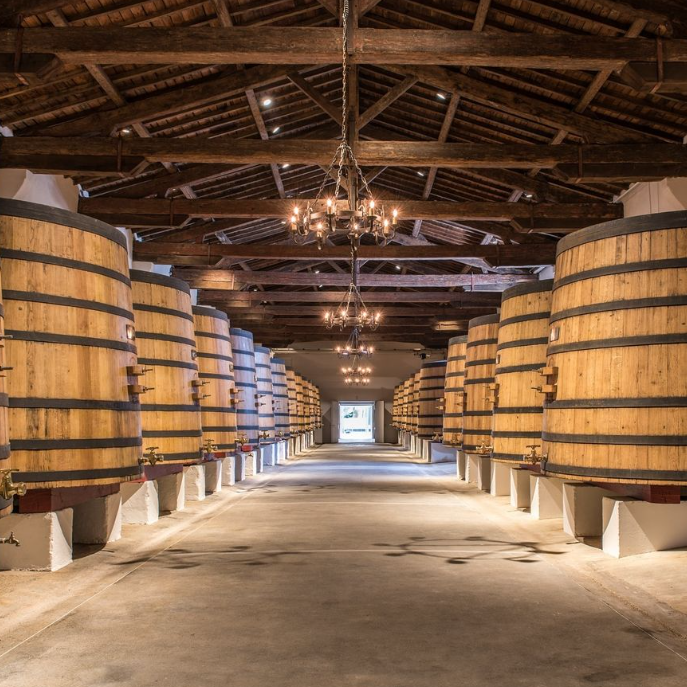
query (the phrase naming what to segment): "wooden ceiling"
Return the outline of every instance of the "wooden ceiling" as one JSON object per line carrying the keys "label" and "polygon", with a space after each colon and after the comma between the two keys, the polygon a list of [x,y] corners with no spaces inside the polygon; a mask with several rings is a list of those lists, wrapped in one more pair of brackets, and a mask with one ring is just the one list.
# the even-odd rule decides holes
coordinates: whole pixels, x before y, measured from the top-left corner
{"label": "wooden ceiling", "polygon": [[[439,345],[464,329],[469,318],[494,311],[507,285],[534,278],[540,266],[553,263],[557,238],[581,227],[623,216],[615,197],[632,182],[687,174],[687,7],[674,0],[351,0],[353,24],[349,37],[350,96],[356,153],[376,197],[399,209],[402,220],[393,246],[361,248],[361,282],[366,300],[384,311],[384,323],[371,338]],[[314,198],[336,149],[341,119],[341,37],[338,0],[10,0],[0,5],[0,120],[14,135],[0,140],[0,166],[67,174],[83,187],[80,211],[136,232],[135,259],[175,265],[174,273],[201,290],[198,300],[229,312],[234,325],[251,329],[266,346],[341,337],[322,328],[322,309],[337,303],[348,282],[346,238],[337,236],[324,250],[292,244],[284,220],[294,202]]]}

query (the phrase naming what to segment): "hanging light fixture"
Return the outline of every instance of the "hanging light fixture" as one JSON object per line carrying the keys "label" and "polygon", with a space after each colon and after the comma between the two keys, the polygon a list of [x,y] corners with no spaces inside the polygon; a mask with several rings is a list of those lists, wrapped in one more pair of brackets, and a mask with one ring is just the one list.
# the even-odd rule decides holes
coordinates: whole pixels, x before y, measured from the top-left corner
{"label": "hanging light fixture", "polygon": [[354,360],[359,358],[371,356],[374,352],[374,348],[361,341],[359,328],[354,327],[345,345],[342,346],[338,345],[334,348],[339,358]]}
{"label": "hanging light fixture", "polygon": [[355,376],[349,376],[344,379],[345,385],[360,386],[364,386],[369,385],[371,380],[367,377]]}
{"label": "hanging light fixture", "polygon": [[[398,216],[398,209],[393,209],[388,217],[384,207],[377,204],[373,198],[371,190],[354,154],[351,144],[355,129],[349,129],[348,82],[348,33],[349,1],[344,0],[342,15],[342,91],[341,140],[314,200],[301,209],[298,205],[294,205],[289,224],[292,238],[299,245],[314,237],[319,249],[324,246],[329,236],[338,232],[345,233],[351,241],[359,244],[362,234],[368,234],[373,237],[377,245],[385,245],[394,237]],[[321,201],[325,187],[336,170],[336,182],[333,196]],[[347,199],[339,201],[339,195],[342,184],[347,192]],[[363,191],[366,197],[359,197]]]}
{"label": "hanging light fixture", "polygon": [[357,243],[351,242],[351,282],[340,303],[336,309],[325,311],[324,318],[327,329],[338,327],[341,331],[348,325],[360,330],[366,327],[371,331],[375,331],[379,325],[382,314],[378,311],[373,313],[365,304],[357,284],[358,273],[357,254]]}

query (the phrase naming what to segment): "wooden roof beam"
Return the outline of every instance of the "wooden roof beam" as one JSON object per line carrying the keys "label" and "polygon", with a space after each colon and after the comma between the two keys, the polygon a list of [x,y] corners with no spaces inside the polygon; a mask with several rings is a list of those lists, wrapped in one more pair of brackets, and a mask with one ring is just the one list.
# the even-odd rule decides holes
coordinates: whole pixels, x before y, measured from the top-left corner
{"label": "wooden roof beam", "polygon": [[[364,296],[366,303],[399,303],[403,302],[430,303],[434,306],[444,303],[453,304],[460,308],[472,305],[499,307],[501,302],[501,292],[423,291],[365,291]],[[215,290],[210,289],[203,292],[201,299],[205,302],[220,300],[227,307],[234,307],[248,304],[254,307],[262,301],[280,303],[337,303],[341,301],[343,291],[294,291],[272,290],[264,292]],[[175,269],[175,274],[179,275]]]}
{"label": "wooden roof beam", "polygon": [[[341,35],[338,28],[320,27],[149,27],[132,29],[118,26],[25,29],[22,38],[23,54],[55,54],[68,64],[277,64],[330,64],[339,62],[341,51]],[[493,35],[469,31],[361,28],[356,30],[351,49],[351,61],[360,64],[411,64],[554,69],[621,69],[627,62],[656,60],[656,43],[651,40],[578,35],[569,34],[537,35],[534,41],[530,35],[508,33]],[[666,39],[663,43],[664,62],[687,62],[687,39]],[[16,47],[16,31],[0,29],[0,53],[14,54]]]}

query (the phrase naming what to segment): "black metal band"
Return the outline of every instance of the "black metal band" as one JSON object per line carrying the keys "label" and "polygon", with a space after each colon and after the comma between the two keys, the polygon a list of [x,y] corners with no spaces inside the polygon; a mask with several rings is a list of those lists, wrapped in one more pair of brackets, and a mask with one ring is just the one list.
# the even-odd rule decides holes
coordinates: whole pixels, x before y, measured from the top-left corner
{"label": "black metal band", "polygon": [[502,296],[502,303],[511,298],[529,294],[550,291],[552,290],[554,280],[550,279],[532,282],[517,284],[504,290]]}
{"label": "black metal band", "polygon": [[537,371],[543,368],[545,362],[540,363],[511,366],[497,367],[495,370],[495,375],[523,372]]}
{"label": "black metal band", "polygon": [[132,282],[140,282],[163,286],[183,292],[190,296],[190,287],[186,282],[180,279],[156,273],[133,269],[130,272]]}
{"label": "black metal band", "polygon": [[201,306],[193,305],[192,310],[193,314],[201,316],[211,317],[222,320],[228,322],[229,318],[227,314],[213,307],[209,306]]}
{"label": "black metal band", "polygon": [[131,311],[111,305],[90,300],[79,299],[68,297],[57,296],[43,293],[12,290],[3,290],[2,296],[5,301],[17,301],[41,303],[51,305],[63,306],[102,312],[124,318],[131,321],[134,321],[134,315]]}
{"label": "black metal band", "polygon": [[234,384],[238,387],[244,387],[248,388],[257,389],[257,384],[245,382],[243,382],[236,380]]}
{"label": "black metal band", "polygon": [[467,337],[466,335],[462,335],[460,336],[453,337],[448,340],[449,345],[453,345],[465,343],[467,342]]}
{"label": "black metal band", "polygon": [[621,310],[629,310],[647,308],[679,306],[687,305],[687,296],[669,296],[664,297],[621,300],[611,301],[572,308],[552,313],[550,319],[550,323],[556,322],[560,320],[587,314],[591,314]]}
{"label": "black metal band", "polygon": [[687,397],[683,396],[676,397],[661,397],[602,399],[581,399],[557,400],[545,404],[546,410],[571,409],[589,409],[612,408],[655,408],[683,407],[687,406]]}
{"label": "black metal band", "polygon": [[476,366],[495,364],[496,360],[495,358],[489,358],[487,359],[483,359],[471,361],[466,362],[465,368]]}
{"label": "black metal band", "polygon": [[78,399],[65,399],[29,397],[25,398],[12,397],[9,401],[9,407],[14,408],[68,409],[71,410],[90,410],[131,411],[138,412],[141,408],[140,404],[131,402],[121,401]]}
{"label": "black metal band", "polygon": [[517,323],[529,321],[534,321],[544,319],[549,319],[550,315],[550,310],[545,312],[531,313],[527,314],[504,319],[500,321],[500,327],[502,327]]}
{"label": "black metal band", "polygon": [[13,475],[14,480],[28,483],[47,482],[61,482],[81,480],[95,480],[121,478],[140,476],[142,467],[138,464],[134,466],[100,469],[67,470],[63,471],[19,472]]}
{"label": "black metal band", "polygon": [[196,462],[203,456],[203,450],[200,446],[197,451],[189,452],[167,453],[164,454],[164,458],[165,462],[193,461]]}
{"label": "black metal band", "polygon": [[612,265],[578,272],[558,279],[555,283],[554,290],[570,284],[589,279],[606,276],[624,274],[643,271],[656,271],[666,269],[679,269],[687,266],[687,258],[672,258],[666,259]]}
{"label": "black metal band", "polygon": [[106,449],[134,447],[143,445],[141,437],[112,437],[98,439],[94,438],[84,439],[43,439],[11,440],[11,447],[13,451],[20,451],[22,450],[31,451],[64,450],[69,449],[90,449],[101,448]]}
{"label": "black metal band", "polygon": [[468,342],[466,348],[470,348],[483,345],[490,345],[499,343],[497,338],[492,338],[490,339],[485,339]]}
{"label": "black metal band", "polygon": [[0,460],[4,460],[10,457],[11,452],[9,444],[2,444],[4,445],[0,445]]}
{"label": "black metal band", "polygon": [[51,265],[96,274],[117,280],[129,287],[131,283],[129,277],[117,271],[87,262],[45,254],[19,250],[7,249],[0,249],[0,258],[4,259],[25,261]]}
{"label": "black metal band", "polygon": [[233,336],[248,338],[252,340],[253,336],[252,332],[247,331],[239,328],[230,328],[230,335]]}
{"label": "black metal band", "polygon": [[492,415],[492,411],[465,411],[459,415],[467,417],[488,417]]}
{"label": "black metal band", "polygon": [[199,412],[201,407],[197,404],[141,404],[141,412]]}
{"label": "black metal band", "polygon": [[234,364],[233,368],[235,370],[255,373],[255,369],[253,366],[247,367],[249,366],[242,366]]}
{"label": "black metal band", "polygon": [[553,355],[559,353],[574,351],[636,346],[646,346],[666,344],[680,344],[687,343],[687,334],[669,334],[612,338],[593,341],[578,341],[567,344],[555,346],[548,346],[547,355]]}
{"label": "black metal band", "polygon": [[447,378],[460,377],[464,377],[466,373],[464,372],[466,371],[462,371],[458,372],[454,372],[448,373],[444,376]]}
{"label": "black metal band", "polygon": [[237,409],[237,415],[242,415],[253,416],[256,418],[258,417],[258,413],[257,410],[247,409]]}
{"label": "black metal band", "polygon": [[468,329],[478,326],[497,323],[499,322],[500,316],[499,314],[492,314],[473,318],[468,321]]}
{"label": "black metal band", "polygon": [[563,474],[595,478],[600,478],[634,480],[658,480],[677,483],[687,482],[687,470],[643,470],[616,468],[597,468],[565,465],[546,462],[544,468],[545,474]]}
{"label": "black metal band", "polygon": [[545,432],[542,437],[545,441],[559,443],[586,444],[603,445],[607,444],[618,445],[669,446],[683,446],[687,445],[687,435],[612,435],[590,434],[569,434]]}
{"label": "black metal band", "polygon": [[197,330],[195,330],[194,333],[196,337],[207,338],[218,340],[221,340],[226,342],[231,343],[230,337],[225,335],[219,334],[213,332],[209,332]]}
{"label": "black metal band", "polygon": [[492,436],[495,438],[514,438],[541,439],[542,433],[541,431],[492,431]]}
{"label": "black metal band", "polygon": [[461,355],[463,356],[455,356],[447,358],[447,363],[450,362],[457,361],[466,360],[467,356],[465,355]]}
{"label": "black metal band", "polygon": [[105,339],[56,334],[44,332],[29,332],[14,330],[6,330],[6,335],[10,335],[13,339],[41,343],[49,343],[101,348],[126,351],[136,354],[136,346],[127,343]]}
{"label": "black metal band", "polygon": [[524,339],[506,342],[503,343],[497,346],[497,352],[505,349],[527,347],[537,345],[547,345],[549,342],[548,335],[547,337],[543,337],[528,339]]}
{"label": "black metal band", "polygon": [[142,434],[143,438],[171,438],[202,437],[202,430],[143,430]]}
{"label": "black metal band", "polygon": [[234,375],[228,375],[217,373],[209,373],[199,372],[198,377],[202,379],[222,379],[230,381],[234,381]]}
{"label": "black metal band", "polygon": [[195,340],[179,336],[166,334],[136,331],[136,337],[139,339],[162,341],[182,344],[183,345],[187,345],[195,348],[196,344]]}
{"label": "black metal band", "polygon": [[466,386],[469,385],[481,384],[494,382],[494,377],[487,377],[489,378],[466,379],[464,383]]}
{"label": "black metal band", "polygon": [[187,312],[175,309],[160,306],[156,306],[143,303],[134,303],[132,308],[136,311],[149,312],[171,316],[178,317],[189,321],[193,321],[193,318],[191,314]]}
{"label": "black metal band", "polygon": [[196,355],[197,358],[218,360],[222,360],[233,364],[233,357],[220,354],[197,352]]}
{"label": "black metal band", "polygon": [[9,397],[7,393],[0,393],[0,407],[7,407],[9,404]]}
{"label": "black metal band", "polygon": [[207,433],[208,432],[236,432],[236,425],[228,426],[216,425],[214,426],[203,426],[203,432]]}
{"label": "black metal band", "polygon": [[496,453],[492,453],[492,458],[495,459],[511,461],[516,462],[524,462],[523,454]]}
{"label": "black metal band", "polygon": [[543,414],[543,407],[539,406],[517,407],[508,407],[496,406],[493,411],[494,414]]}
{"label": "black metal band", "polygon": [[218,406],[201,406],[201,413],[227,413],[234,414],[236,413],[236,409],[232,407]]}
{"label": "black metal band", "polygon": [[163,359],[141,358],[139,357],[137,361],[139,364],[146,365],[169,367],[175,367],[179,368],[197,370],[199,366],[195,363],[189,363],[181,361],[167,360]]}

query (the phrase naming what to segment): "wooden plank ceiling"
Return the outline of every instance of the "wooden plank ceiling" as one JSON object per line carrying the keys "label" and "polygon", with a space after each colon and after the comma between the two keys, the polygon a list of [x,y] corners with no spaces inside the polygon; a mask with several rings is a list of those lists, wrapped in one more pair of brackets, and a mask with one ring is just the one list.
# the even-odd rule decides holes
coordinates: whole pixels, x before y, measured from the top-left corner
{"label": "wooden plank ceiling", "polygon": [[[495,311],[504,287],[533,278],[542,266],[553,263],[557,238],[584,226],[622,217],[622,206],[613,200],[632,182],[687,174],[687,8],[676,0],[350,0],[354,23],[350,43],[352,116],[357,154],[377,199],[400,210],[402,220],[394,243],[388,247],[362,246],[361,280],[366,301],[384,311],[383,325],[369,339],[439,345],[465,329],[469,318]],[[136,259],[174,265],[174,273],[200,289],[199,301],[228,311],[234,325],[254,330],[257,339],[271,346],[343,337],[322,328],[322,309],[336,305],[348,281],[346,238],[337,236],[323,250],[291,243],[284,220],[293,203],[314,198],[335,150],[341,122],[340,20],[338,0],[11,0],[0,7],[0,122],[13,136],[0,139],[0,165],[68,175],[82,186],[81,212],[134,231]]]}

